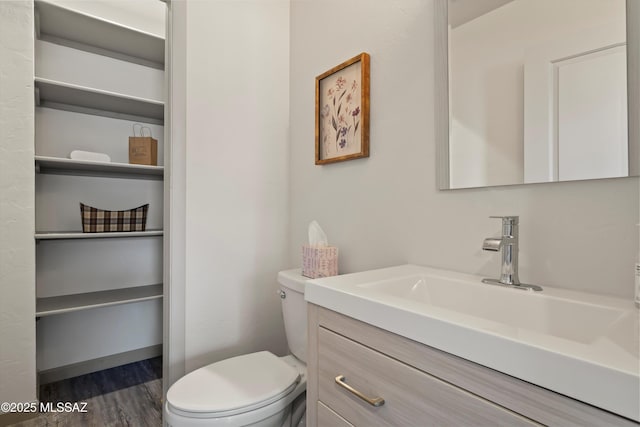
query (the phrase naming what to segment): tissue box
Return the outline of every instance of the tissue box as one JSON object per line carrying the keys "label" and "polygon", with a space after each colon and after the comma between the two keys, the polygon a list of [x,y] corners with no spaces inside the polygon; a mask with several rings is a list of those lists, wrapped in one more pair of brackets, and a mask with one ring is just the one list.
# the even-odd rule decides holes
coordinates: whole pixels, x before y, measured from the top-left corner
{"label": "tissue box", "polygon": [[338,248],[331,246],[314,246],[304,245],[302,248],[302,275],[311,278],[316,278],[334,276],[338,274]]}

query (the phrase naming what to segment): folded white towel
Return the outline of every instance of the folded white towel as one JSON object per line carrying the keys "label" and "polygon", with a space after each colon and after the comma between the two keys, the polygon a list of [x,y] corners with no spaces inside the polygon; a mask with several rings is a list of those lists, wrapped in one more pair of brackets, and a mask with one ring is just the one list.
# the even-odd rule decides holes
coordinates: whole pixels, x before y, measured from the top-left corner
{"label": "folded white towel", "polygon": [[110,156],[106,154],[86,151],[75,150],[70,153],[70,159],[79,160],[101,162],[111,162]]}

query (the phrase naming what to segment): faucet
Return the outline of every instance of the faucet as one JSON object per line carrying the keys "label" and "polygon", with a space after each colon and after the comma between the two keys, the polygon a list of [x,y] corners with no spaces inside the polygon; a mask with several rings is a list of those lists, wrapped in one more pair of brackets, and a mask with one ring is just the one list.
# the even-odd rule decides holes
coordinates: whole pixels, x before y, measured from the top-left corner
{"label": "faucet", "polygon": [[482,249],[488,251],[497,252],[502,250],[501,272],[500,279],[490,279],[486,278],[482,279],[482,283],[509,287],[524,290],[542,291],[542,287],[536,285],[524,284],[520,282],[518,275],[518,254],[519,234],[518,232],[519,216],[492,216],[489,218],[498,218],[502,220],[502,236],[498,238],[488,238],[484,239]]}

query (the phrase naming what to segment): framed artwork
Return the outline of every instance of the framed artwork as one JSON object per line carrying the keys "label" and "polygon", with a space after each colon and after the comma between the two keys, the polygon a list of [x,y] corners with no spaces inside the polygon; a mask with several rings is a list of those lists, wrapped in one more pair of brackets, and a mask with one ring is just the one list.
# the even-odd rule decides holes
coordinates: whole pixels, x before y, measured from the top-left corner
{"label": "framed artwork", "polygon": [[320,165],[361,158],[369,156],[369,96],[370,74],[369,70],[370,58],[366,52],[354,57],[316,77],[315,158],[315,164]]}

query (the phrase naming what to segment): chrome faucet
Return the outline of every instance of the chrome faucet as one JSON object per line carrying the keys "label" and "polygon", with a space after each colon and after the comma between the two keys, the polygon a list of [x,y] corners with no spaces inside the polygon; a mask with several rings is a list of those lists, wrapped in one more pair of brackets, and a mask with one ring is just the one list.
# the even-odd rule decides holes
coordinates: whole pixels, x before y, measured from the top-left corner
{"label": "chrome faucet", "polygon": [[518,232],[519,216],[492,216],[489,218],[500,218],[502,221],[502,236],[499,238],[488,238],[484,239],[482,250],[497,252],[502,250],[501,271],[500,279],[482,279],[483,283],[508,287],[525,290],[542,291],[540,286],[521,283],[518,276],[518,254],[519,234]]}

